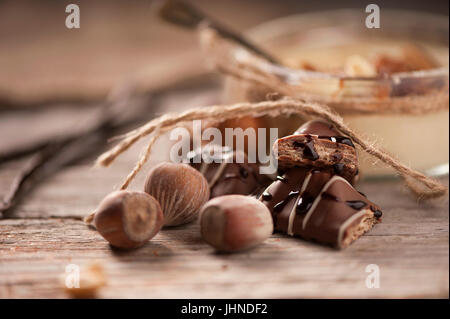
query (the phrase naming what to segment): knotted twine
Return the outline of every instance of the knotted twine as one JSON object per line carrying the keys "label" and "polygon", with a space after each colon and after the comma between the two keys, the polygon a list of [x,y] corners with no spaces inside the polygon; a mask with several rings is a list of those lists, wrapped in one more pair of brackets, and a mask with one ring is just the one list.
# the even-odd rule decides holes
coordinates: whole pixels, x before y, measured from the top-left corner
{"label": "knotted twine", "polygon": [[[420,199],[428,199],[440,197],[447,193],[447,188],[436,180],[407,166],[390,154],[347,126],[340,115],[323,103],[319,103],[299,98],[292,98],[294,91],[283,79],[260,68],[250,62],[255,60],[246,60],[249,62],[243,64],[229,58],[230,48],[225,47],[231,45],[209,28],[200,30],[201,42],[208,55],[215,57],[212,61],[216,69],[231,76],[268,88],[284,96],[276,100],[264,101],[256,103],[240,103],[229,105],[219,105],[195,108],[181,113],[168,113],[152,120],[142,126],[119,137],[120,142],[110,150],[104,153],[97,159],[96,164],[103,166],[109,166],[115,159],[143,137],[150,135],[150,139],[134,168],[129,173],[119,189],[126,189],[150,157],[153,146],[161,135],[182,124],[196,120],[207,120],[212,123],[218,124],[227,120],[248,117],[268,116],[272,117],[296,115],[319,118],[323,119],[331,123],[346,136],[350,137],[357,146],[367,153],[395,169],[404,180],[407,187]],[[397,107],[396,112],[420,113],[448,108],[448,94],[436,97],[439,103],[428,103],[422,109],[414,108],[404,99],[396,103]],[[373,107],[368,109],[366,104],[359,100],[349,104],[352,111],[361,113],[374,112]],[[433,107],[429,105],[438,105]]]}
{"label": "knotted twine", "polygon": [[120,188],[125,190],[150,157],[153,145],[161,135],[182,124],[196,120],[207,120],[218,123],[231,119],[253,116],[269,116],[273,117],[282,116],[289,116],[295,114],[305,117],[321,118],[331,123],[341,132],[352,139],[356,145],[369,154],[395,169],[404,180],[408,188],[420,199],[427,199],[439,197],[447,193],[447,188],[433,178],[429,177],[418,171],[412,169],[395,158],[384,150],[376,146],[348,127],[344,122],[341,116],[326,106],[321,104],[303,101],[287,97],[274,101],[265,101],[257,103],[241,103],[230,105],[219,105],[196,108],[180,113],[171,113],[165,114],[122,136],[120,142],[110,150],[102,154],[97,160],[97,165],[108,166],[121,154],[143,137],[150,135],[150,140],[135,166],[125,179]]}

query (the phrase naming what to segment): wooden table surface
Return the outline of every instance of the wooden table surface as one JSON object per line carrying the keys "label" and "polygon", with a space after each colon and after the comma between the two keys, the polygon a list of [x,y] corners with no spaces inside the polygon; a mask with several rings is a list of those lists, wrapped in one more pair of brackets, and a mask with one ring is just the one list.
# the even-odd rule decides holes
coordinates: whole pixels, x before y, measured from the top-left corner
{"label": "wooden table surface", "polygon": [[[0,298],[68,298],[59,281],[69,263],[84,266],[95,261],[104,267],[108,284],[99,291],[98,297],[111,298],[237,298],[368,297],[440,297],[449,298],[449,233],[448,198],[432,203],[419,203],[411,197],[398,180],[378,181],[362,181],[357,187],[383,208],[383,222],[345,250],[339,251],[276,233],[262,245],[252,250],[236,254],[219,254],[201,240],[197,223],[163,230],[143,248],[128,252],[113,250],[101,236],[82,222],[81,218],[91,212],[105,195],[117,187],[133,165],[143,144],[139,143],[109,168],[92,168],[92,159],[68,168],[42,184],[19,206],[12,218],[0,220]],[[6,149],[18,141],[23,143],[30,139],[35,140],[67,128],[67,121],[85,122],[80,119],[90,113],[89,108],[63,108],[31,113],[24,112],[3,113],[0,120],[1,149]],[[184,108],[216,102],[218,90],[212,88],[207,94],[190,91],[166,96],[163,107],[156,113]],[[4,195],[18,171],[27,161],[21,161],[0,166],[0,194]],[[371,264],[378,264],[380,272],[380,288],[366,288],[366,267]],[[138,176],[130,189],[141,189],[145,173]],[[50,115],[54,124],[51,131],[43,124]],[[150,161],[158,161],[158,153]],[[448,177],[442,180],[448,185]]]}

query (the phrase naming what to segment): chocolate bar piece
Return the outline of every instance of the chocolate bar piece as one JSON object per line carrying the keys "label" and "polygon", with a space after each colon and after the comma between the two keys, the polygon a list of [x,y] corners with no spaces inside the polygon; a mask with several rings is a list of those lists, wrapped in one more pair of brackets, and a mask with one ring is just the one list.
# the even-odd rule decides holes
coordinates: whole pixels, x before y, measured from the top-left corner
{"label": "chocolate bar piece", "polygon": [[[256,163],[250,163],[246,154],[240,151],[234,151],[228,147],[216,146],[209,148],[205,148],[189,152],[188,157],[190,165],[202,173],[209,183],[211,198],[224,195],[235,194],[259,196],[262,192],[273,180],[267,175],[259,173],[259,165]],[[239,155],[243,159],[242,163],[238,162]]]}
{"label": "chocolate bar piece", "polygon": [[295,236],[340,248],[346,247],[369,230],[377,223],[381,221],[382,214],[380,207],[368,200],[365,195],[355,190],[349,182],[343,178],[328,171],[296,167],[288,170],[267,188],[259,198],[269,209],[272,213],[275,230]]}
{"label": "chocolate bar piece", "polygon": [[305,167],[314,167],[323,170],[327,170],[335,174],[343,177],[353,184],[358,173],[358,166],[356,150],[354,145],[351,139],[342,135],[331,125],[325,122],[318,120],[314,120],[306,123],[291,135],[278,139],[274,145],[274,152],[277,156],[279,169],[283,169],[296,166]]}

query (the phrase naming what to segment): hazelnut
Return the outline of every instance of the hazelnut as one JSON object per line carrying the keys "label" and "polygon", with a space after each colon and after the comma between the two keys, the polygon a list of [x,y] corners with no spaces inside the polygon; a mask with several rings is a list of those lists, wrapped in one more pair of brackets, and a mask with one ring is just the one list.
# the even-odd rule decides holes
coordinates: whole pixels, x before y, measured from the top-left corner
{"label": "hazelnut", "polygon": [[161,208],[156,199],[144,192],[132,192],[123,190],[111,193],[102,200],[93,217],[93,223],[101,235],[113,246],[125,249],[131,249],[141,246],[157,234],[163,224],[163,216]]}
{"label": "hazelnut", "polygon": [[273,223],[271,214],[267,207],[255,198],[242,195],[225,195],[213,199],[207,202],[203,207],[200,213],[200,221],[201,235],[206,242],[218,250],[230,252],[248,249],[261,243],[271,235],[273,231]]}
{"label": "hazelnut", "polygon": [[145,192],[156,198],[160,203],[164,216],[164,226],[175,226],[184,224],[192,221],[197,218],[199,210],[209,198],[210,194],[208,183],[202,174],[193,168],[186,164],[179,164],[164,162],[152,168],[150,171],[145,184]]}

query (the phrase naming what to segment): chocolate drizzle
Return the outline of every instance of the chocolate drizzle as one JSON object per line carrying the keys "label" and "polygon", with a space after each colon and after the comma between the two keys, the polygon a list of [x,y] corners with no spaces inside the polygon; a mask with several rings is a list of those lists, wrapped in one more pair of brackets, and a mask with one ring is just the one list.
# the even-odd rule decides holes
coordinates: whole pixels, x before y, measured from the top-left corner
{"label": "chocolate drizzle", "polygon": [[269,192],[265,191],[262,195],[262,199],[265,201],[270,201],[272,198],[272,196]]}
{"label": "chocolate drizzle", "polygon": [[279,213],[284,208],[291,198],[295,197],[295,196],[299,195],[300,192],[298,191],[291,191],[286,198],[276,204],[275,205],[273,208],[273,212],[275,213]]}
{"label": "chocolate drizzle", "polygon": [[375,218],[380,219],[382,216],[382,211],[378,209],[371,205],[370,208],[370,209],[374,214]]}
{"label": "chocolate drizzle", "polygon": [[300,215],[304,215],[305,214],[309,211],[312,206],[313,202],[314,202],[315,198],[307,194],[302,194],[302,195],[299,199],[296,208],[296,213]]}
{"label": "chocolate drizzle", "polygon": [[331,141],[334,142],[347,145],[352,147],[355,148],[355,147],[351,139],[347,137],[343,136],[327,136],[319,135],[318,138],[321,139],[326,139]]}
{"label": "chocolate drizzle", "polygon": [[290,168],[294,166],[307,167],[314,166],[322,170],[327,170],[344,178],[351,183],[354,183],[357,172],[357,156],[355,146],[349,137],[344,136],[334,127],[325,122],[318,120],[315,120],[304,123],[294,134],[278,139],[274,147],[278,151],[277,156],[279,168]]}
{"label": "chocolate drizzle", "polygon": [[337,143],[344,144],[350,146],[354,148],[355,147],[351,139],[346,136],[338,135],[339,133],[334,126],[326,122],[319,120],[315,120],[307,122],[303,125],[297,130],[296,130],[294,134],[317,135],[319,139],[326,139]]}
{"label": "chocolate drizzle", "polygon": [[248,170],[244,167],[240,166],[239,169],[240,176],[245,179],[247,179],[249,175],[249,174]]}
{"label": "chocolate drizzle", "polygon": [[247,156],[242,154],[244,159],[244,163],[237,163],[237,154],[229,148],[216,145],[211,145],[188,153],[188,158],[190,165],[202,173],[208,181],[210,188],[211,198],[223,195],[232,194],[238,194],[247,195],[251,194],[258,196],[273,180],[265,175],[259,173],[259,165],[254,163],[249,163]]}
{"label": "chocolate drizzle", "polygon": [[288,179],[282,176],[279,176],[279,174],[276,178],[277,180],[284,183],[288,183]]}
{"label": "chocolate drizzle", "polygon": [[351,201],[346,201],[346,204],[352,208],[356,210],[360,210],[368,205],[366,202],[358,200],[353,200]]}
{"label": "chocolate drizzle", "polygon": [[331,125],[322,121],[314,120],[306,123],[293,134],[277,140],[275,147],[278,151],[278,161],[281,169],[285,170],[283,176],[279,176],[260,198],[272,213],[275,230],[280,231],[292,236],[298,236],[305,239],[339,247],[344,247],[356,239],[378,222],[382,214],[378,206],[367,199],[365,195],[355,190],[351,184],[357,174],[357,163],[355,146],[349,137],[343,136]]}
{"label": "chocolate drizzle", "polygon": [[[368,206],[368,203],[364,201],[360,200],[349,200],[345,201],[345,204],[353,209],[358,211],[367,206]],[[338,202],[344,202],[337,197],[337,196],[325,192],[323,193],[322,194],[322,198],[328,200],[332,200]]]}
{"label": "chocolate drizzle", "polygon": [[359,193],[347,182],[341,177],[333,175],[329,172],[308,168],[295,167],[288,170],[263,193],[261,199],[267,207],[271,210],[274,221],[275,230],[283,232],[293,236],[298,236],[308,240],[314,239],[318,242],[340,247],[350,243],[345,231],[350,228],[354,229],[355,223],[368,222],[363,217],[369,208],[373,213],[372,222],[376,223],[383,214],[378,206],[369,201],[366,197]]}
{"label": "chocolate drizzle", "polygon": [[378,219],[382,217],[382,211],[380,210],[375,210],[374,212],[374,216]]}

